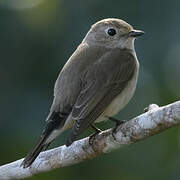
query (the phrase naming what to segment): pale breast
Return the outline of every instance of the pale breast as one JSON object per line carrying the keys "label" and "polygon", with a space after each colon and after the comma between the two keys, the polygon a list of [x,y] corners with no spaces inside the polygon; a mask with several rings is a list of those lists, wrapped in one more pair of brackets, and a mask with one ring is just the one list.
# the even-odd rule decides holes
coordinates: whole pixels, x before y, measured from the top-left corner
{"label": "pale breast", "polygon": [[137,63],[137,68],[133,77],[128,83],[127,85],[121,93],[113,100],[101,115],[95,122],[99,122],[103,121],[107,119],[107,116],[113,116],[115,115],[126,106],[132,97],[135,91],[136,87],[137,80],[138,76],[138,65]]}

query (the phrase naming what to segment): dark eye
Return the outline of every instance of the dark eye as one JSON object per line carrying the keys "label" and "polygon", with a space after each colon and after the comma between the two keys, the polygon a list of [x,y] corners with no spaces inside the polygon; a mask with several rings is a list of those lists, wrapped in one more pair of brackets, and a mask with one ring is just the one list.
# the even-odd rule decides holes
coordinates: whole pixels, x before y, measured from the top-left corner
{"label": "dark eye", "polygon": [[112,28],[108,29],[107,33],[111,36],[114,36],[116,34],[116,30]]}

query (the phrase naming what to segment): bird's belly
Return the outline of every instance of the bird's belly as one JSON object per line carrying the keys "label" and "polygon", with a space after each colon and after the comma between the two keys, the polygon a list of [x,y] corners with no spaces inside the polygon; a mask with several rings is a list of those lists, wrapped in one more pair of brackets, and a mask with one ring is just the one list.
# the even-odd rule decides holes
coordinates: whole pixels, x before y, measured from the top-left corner
{"label": "bird's belly", "polygon": [[135,91],[136,87],[138,73],[135,74],[135,75],[122,92],[109,104],[105,110],[98,118],[95,122],[100,122],[106,120],[108,116],[113,116],[115,115],[126,106],[132,97]]}

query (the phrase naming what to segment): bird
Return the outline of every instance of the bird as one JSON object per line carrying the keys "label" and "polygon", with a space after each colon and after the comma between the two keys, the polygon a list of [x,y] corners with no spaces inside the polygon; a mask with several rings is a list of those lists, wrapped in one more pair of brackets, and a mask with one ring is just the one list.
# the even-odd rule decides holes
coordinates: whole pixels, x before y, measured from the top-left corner
{"label": "bird", "polygon": [[77,138],[81,134],[90,126],[99,131],[94,124],[109,119],[115,119],[112,117],[121,111],[125,107],[132,97],[135,91],[138,77],[139,67],[139,63],[135,52],[134,41],[137,37],[143,35],[144,31],[133,29],[132,26],[123,20],[116,18],[108,18],[99,21],[92,25],[90,29],[78,47],[68,60],[62,69],[55,83],[54,92],[54,99],[48,116],[46,120],[45,127],[38,143],[27,155],[24,159],[21,165],[25,168],[29,167],[35,160],[41,151],[46,149],[56,137],[66,130],[71,129],[65,145],[70,146]]}

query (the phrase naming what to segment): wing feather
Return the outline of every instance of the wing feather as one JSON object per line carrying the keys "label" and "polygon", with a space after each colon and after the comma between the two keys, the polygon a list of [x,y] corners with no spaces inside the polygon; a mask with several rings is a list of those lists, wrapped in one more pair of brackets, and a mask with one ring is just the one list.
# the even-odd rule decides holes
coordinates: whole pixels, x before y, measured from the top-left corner
{"label": "wing feather", "polygon": [[121,51],[116,49],[106,54],[96,63],[91,66],[85,74],[83,82],[84,82],[83,87],[75,104],[72,111],[72,116],[74,120],[75,118],[75,123],[72,129],[71,134],[67,142],[67,145],[70,145],[77,137],[81,133],[103,113],[105,109],[112,101],[126,86],[128,82],[132,77],[136,67],[136,60],[132,53],[128,51]]}

